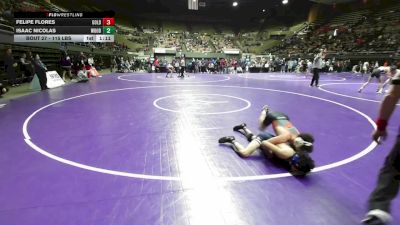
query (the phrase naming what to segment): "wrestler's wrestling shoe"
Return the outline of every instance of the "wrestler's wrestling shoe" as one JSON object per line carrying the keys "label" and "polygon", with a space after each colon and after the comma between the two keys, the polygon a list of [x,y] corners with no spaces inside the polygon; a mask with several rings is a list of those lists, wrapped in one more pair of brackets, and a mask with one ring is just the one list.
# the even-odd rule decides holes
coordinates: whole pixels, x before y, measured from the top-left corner
{"label": "wrestler's wrestling shoe", "polygon": [[247,126],[246,123],[243,123],[239,125],[233,127],[233,131],[238,131],[245,128]]}
{"label": "wrestler's wrestling shoe", "polygon": [[233,136],[226,136],[221,138],[217,141],[221,144],[226,143],[232,143],[235,139],[235,137]]}
{"label": "wrestler's wrestling shoe", "polygon": [[382,210],[378,209],[374,209],[374,210],[369,211],[364,219],[361,221],[362,225],[388,225],[392,220],[392,218],[390,214]]}
{"label": "wrestler's wrestling shoe", "polygon": [[268,115],[269,110],[269,106],[268,105],[264,105],[263,107],[263,111],[265,111]]}
{"label": "wrestler's wrestling shoe", "polygon": [[387,223],[386,223],[377,217],[375,216],[369,216],[367,217],[361,221],[362,223],[362,225],[387,225]]}

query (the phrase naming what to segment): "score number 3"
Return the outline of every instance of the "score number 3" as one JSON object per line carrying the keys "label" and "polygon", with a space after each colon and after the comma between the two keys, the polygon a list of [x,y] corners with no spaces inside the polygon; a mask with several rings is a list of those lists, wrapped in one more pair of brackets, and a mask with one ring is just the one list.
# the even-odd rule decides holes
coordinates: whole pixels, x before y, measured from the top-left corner
{"label": "score number 3", "polygon": [[113,26],[115,23],[114,18],[103,18],[103,26]]}

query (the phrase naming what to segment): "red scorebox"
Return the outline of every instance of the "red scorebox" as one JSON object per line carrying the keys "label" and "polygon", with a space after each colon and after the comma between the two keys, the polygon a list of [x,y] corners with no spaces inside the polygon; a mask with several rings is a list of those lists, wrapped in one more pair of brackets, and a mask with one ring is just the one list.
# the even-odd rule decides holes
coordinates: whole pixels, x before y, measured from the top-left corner
{"label": "red scorebox", "polygon": [[114,26],[115,23],[114,18],[103,18],[103,26]]}

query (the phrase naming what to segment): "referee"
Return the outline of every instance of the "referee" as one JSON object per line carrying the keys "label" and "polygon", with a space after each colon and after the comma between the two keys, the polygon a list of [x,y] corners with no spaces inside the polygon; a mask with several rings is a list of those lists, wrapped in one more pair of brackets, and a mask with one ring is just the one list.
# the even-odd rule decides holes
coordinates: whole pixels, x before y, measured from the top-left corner
{"label": "referee", "polygon": [[180,61],[180,78],[184,78],[185,66],[185,59],[183,56]]}
{"label": "referee", "polygon": [[324,57],[324,51],[322,48],[320,51],[315,57],[313,61],[313,77],[311,81],[310,87],[312,87],[314,85],[314,81],[316,87],[319,87],[319,73],[322,68],[322,60]]}

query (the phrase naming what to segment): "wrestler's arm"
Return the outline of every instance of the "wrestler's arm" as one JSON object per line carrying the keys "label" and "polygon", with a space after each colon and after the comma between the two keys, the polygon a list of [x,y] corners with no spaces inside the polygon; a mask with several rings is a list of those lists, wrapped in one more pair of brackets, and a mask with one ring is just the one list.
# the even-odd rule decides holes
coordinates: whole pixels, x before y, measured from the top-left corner
{"label": "wrestler's arm", "polygon": [[[390,90],[389,94],[385,96],[384,100],[382,101],[381,106],[379,111],[379,115],[377,123],[377,128],[373,133],[373,140],[374,140],[379,143],[379,139],[381,136],[384,140],[386,138],[387,134],[386,128],[387,122],[391,116],[396,106],[396,103],[399,101],[400,97],[400,81],[396,80],[395,80]],[[381,124],[384,123],[384,125]]]}
{"label": "wrestler's arm", "polygon": [[269,142],[276,145],[279,144],[285,143],[290,141],[291,139],[291,134],[289,133],[283,133],[285,134],[281,134],[272,138],[268,139],[268,143]]}
{"label": "wrestler's arm", "polygon": [[[267,140],[270,142],[277,145],[278,144],[286,143],[291,141],[293,137],[292,136],[292,135],[287,129],[282,127],[283,126],[273,126],[274,131],[277,136],[269,139]],[[292,126],[291,123],[290,126]],[[288,123],[290,123],[289,121]],[[288,125],[287,123],[286,125]]]}
{"label": "wrestler's arm", "polygon": [[286,148],[284,149],[279,146],[276,145],[270,142],[268,141],[270,140],[266,140],[261,143],[261,147],[267,149],[272,152],[275,156],[282,159],[286,159],[290,157],[291,157],[293,151],[295,150],[288,152]]}
{"label": "wrestler's arm", "polygon": [[396,103],[399,101],[400,97],[400,86],[397,84],[396,84],[392,86],[389,93],[385,96],[384,100],[382,101],[379,113],[379,117],[380,119],[389,120],[393,112],[396,107]]}
{"label": "wrestler's arm", "polygon": [[261,146],[261,147],[269,150],[273,153],[279,153],[281,149],[281,148],[276,145],[272,143],[268,140],[264,140],[266,141],[262,141]]}

